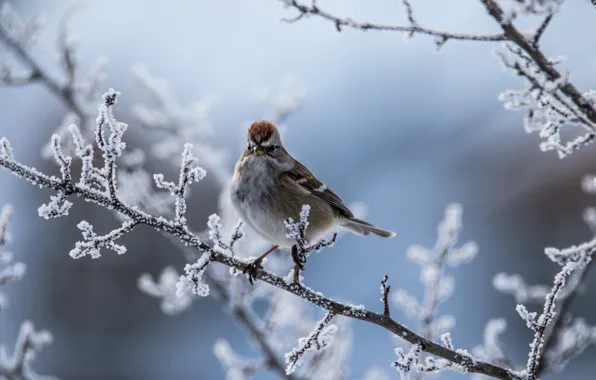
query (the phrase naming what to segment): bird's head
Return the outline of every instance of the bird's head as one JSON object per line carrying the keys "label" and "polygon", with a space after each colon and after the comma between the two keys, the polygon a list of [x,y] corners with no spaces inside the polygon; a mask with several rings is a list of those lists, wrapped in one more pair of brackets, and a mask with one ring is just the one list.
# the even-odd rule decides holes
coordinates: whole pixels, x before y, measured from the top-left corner
{"label": "bird's head", "polygon": [[279,130],[270,122],[264,121],[253,122],[248,131],[248,144],[246,153],[255,156],[263,156],[276,157],[284,150],[281,140]]}

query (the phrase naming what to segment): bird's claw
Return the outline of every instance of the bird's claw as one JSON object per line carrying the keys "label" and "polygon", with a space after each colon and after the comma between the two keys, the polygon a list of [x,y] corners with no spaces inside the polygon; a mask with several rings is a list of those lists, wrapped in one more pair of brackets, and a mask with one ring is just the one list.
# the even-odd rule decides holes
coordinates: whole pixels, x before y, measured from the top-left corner
{"label": "bird's claw", "polygon": [[263,268],[261,259],[257,259],[250,263],[244,268],[243,273],[244,274],[248,274],[249,283],[254,286],[254,280],[256,280],[257,279],[258,271]]}
{"label": "bird's claw", "polygon": [[306,254],[300,250],[298,248],[295,244],[294,246],[292,246],[291,252],[292,258],[297,267],[301,270],[304,270],[304,264],[306,263],[307,257],[306,259]]}

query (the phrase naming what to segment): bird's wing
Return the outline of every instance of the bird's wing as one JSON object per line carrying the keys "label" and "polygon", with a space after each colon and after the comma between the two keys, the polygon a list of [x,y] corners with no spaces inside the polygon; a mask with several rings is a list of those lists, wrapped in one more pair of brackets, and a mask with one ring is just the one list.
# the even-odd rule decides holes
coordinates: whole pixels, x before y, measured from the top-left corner
{"label": "bird's wing", "polygon": [[294,169],[284,174],[304,191],[322,200],[331,206],[341,215],[349,218],[354,217],[352,213],[346,206],[339,196],[314,176],[308,168],[295,159],[295,165]]}

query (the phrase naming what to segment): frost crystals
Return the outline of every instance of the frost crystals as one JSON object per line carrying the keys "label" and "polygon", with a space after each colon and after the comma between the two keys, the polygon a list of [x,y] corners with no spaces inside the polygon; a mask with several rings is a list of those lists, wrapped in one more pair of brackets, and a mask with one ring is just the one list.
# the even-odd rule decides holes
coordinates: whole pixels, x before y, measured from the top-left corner
{"label": "frost crystals", "polygon": [[40,331],[35,331],[32,322],[26,321],[22,323],[18,337],[14,348],[11,355],[5,346],[0,346],[0,376],[9,379],[38,379],[42,378],[49,379],[38,375],[31,369],[30,365],[40,351],[46,346],[52,343],[53,338],[50,332],[44,330]]}
{"label": "frost crystals", "polygon": [[317,325],[313,331],[306,337],[298,339],[298,347],[286,354],[286,362],[288,365],[286,368],[286,374],[290,375],[296,370],[297,366],[301,364],[303,356],[310,351],[319,351],[328,348],[333,342],[334,335],[337,331],[337,326],[330,323],[335,314],[329,312]]}
{"label": "frost crystals", "polygon": [[183,153],[178,183],[168,182],[164,181],[164,177],[163,174],[155,174],[154,177],[157,187],[168,190],[173,197],[175,197],[175,223],[186,228],[186,204],[185,199],[187,187],[194,183],[199,181],[205,177],[206,172],[203,168],[194,165],[196,160],[196,159],[192,154],[192,144],[185,144]]}
{"label": "frost crystals", "polygon": [[193,294],[203,297],[208,296],[210,291],[209,287],[203,280],[204,273],[208,265],[213,259],[210,252],[205,252],[198,260],[195,264],[186,264],[184,269],[186,273],[180,277],[178,283],[176,284],[178,297],[184,297],[190,292]]}
{"label": "frost crystals", "polygon": [[180,277],[175,268],[171,266],[167,266],[162,271],[156,282],[147,272],[138,278],[138,286],[140,290],[147,294],[156,298],[161,299],[160,307],[163,313],[167,315],[173,315],[178,314],[187,309],[191,303],[191,297],[187,294],[177,295],[177,283]]}

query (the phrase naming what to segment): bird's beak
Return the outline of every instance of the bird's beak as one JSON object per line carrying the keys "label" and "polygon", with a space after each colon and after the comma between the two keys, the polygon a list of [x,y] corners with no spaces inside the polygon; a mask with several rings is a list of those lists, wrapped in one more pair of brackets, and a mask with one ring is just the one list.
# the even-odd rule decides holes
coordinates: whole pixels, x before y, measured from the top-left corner
{"label": "bird's beak", "polygon": [[255,145],[253,149],[253,153],[255,156],[259,156],[264,154],[265,153],[265,149],[260,145]]}

